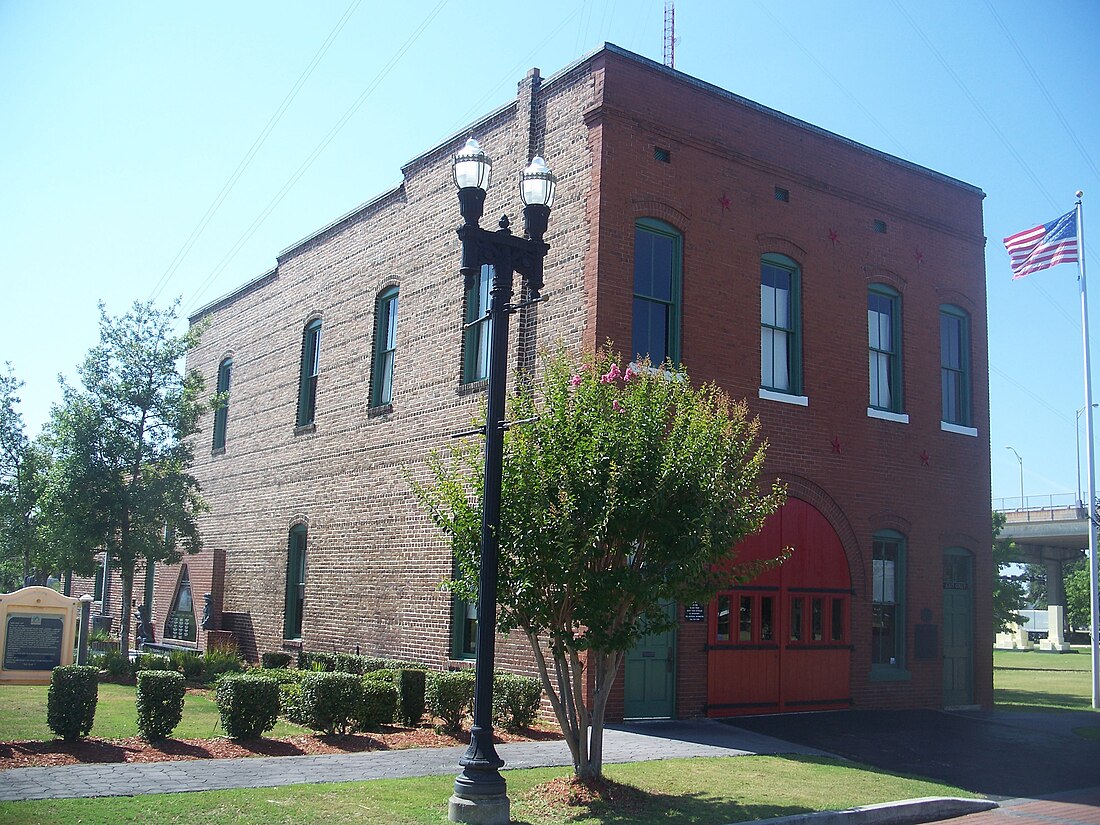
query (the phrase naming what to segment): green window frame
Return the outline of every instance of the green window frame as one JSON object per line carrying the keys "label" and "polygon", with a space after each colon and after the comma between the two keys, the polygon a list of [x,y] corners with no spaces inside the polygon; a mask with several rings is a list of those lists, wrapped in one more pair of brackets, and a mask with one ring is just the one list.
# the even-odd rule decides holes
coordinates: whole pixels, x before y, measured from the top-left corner
{"label": "green window frame", "polygon": [[492,265],[483,265],[471,288],[466,291],[464,323],[462,381],[467,384],[487,379],[489,370],[489,358],[491,331],[491,321],[488,316],[490,304],[490,294],[494,271]]}
{"label": "green window frame", "polygon": [[296,422],[298,426],[305,426],[314,423],[316,411],[316,397],[322,324],[321,319],[314,319],[307,324],[303,333],[303,337],[298,406]]}
{"label": "green window frame", "polygon": [[682,235],[671,226],[661,221],[645,218],[635,222],[632,322],[632,355],[638,359],[648,357],[654,366],[659,366],[667,360],[675,364],[680,364],[682,269]]}
{"label": "green window frame", "polygon": [[477,629],[478,625],[477,618],[476,602],[455,597],[453,608],[452,656],[456,659],[471,659],[476,658]]}
{"label": "green window frame", "polygon": [[288,640],[300,640],[302,635],[306,580],[306,563],[307,529],[304,524],[297,524],[289,532],[288,544],[283,637]]}
{"label": "green window frame", "polygon": [[872,567],[871,598],[872,612],[871,635],[871,660],[873,673],[904,673],[906,625],[905,620],[905,594],[906,546],[904,537],[896,531],[886,530],[874,534],[872,544]]}
{"label": "green window frame", "polygon": [[951,305],[942,305],[940,310],[941,376],[942,422],[962,426],[971,426],[970,395],[970,365],[969,361],[970,335],[969,315],[959,307]]}
{"label": "green window frame", "polygon": [[801,270],[796,262],[784,255],[769,253],[761,258],[761,387],[767,390],[794,395],[802,395],[800,315]]}
{"label": "green window frame", "polygon": [[375,324],[370,406],[375,408],[392,403],[392,387],[396,345],[399,291],[396,286],[382,292],[376,303],[375,314]]}
{"label": "green window frame", "polygon": [[887,286],[877,283],[869,288],[867,310],[868,320],[869,370],[869,406],[874,409],[897,413],[902,412],[901,303],[901,294]]}
{"label": "green window frame", "polygon": [[226,443],[226,437],[229,407],[229,400],[228,396],[230,387],[233,362],[232,358],[226,358],[219,364],[217,376],[217,390],[219,405],[215,410],[214,417],[212,449],[217,450],[224,450]]}

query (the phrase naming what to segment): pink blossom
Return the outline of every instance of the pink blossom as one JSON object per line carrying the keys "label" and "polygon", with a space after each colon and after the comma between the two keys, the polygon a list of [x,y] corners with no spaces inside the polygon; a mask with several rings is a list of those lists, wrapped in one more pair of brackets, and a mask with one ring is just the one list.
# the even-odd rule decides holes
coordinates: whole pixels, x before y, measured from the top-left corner
{"label": "pink blossom", "polygon": [[578,374],[574,374],[569,381],[569,385],[573,387],[578,387],[582,382],[582,377]]}
{"label": "pink blossom", "polygon": [[613,409],[617,412],[624,412],[625,410],[624,406],[620,402],[617,398],[613,402]]}
{"label": "pink blossom", "polygon": [[613,364],[607,374],[603,375],[600,379],[602,383],[610,383],[619,378],[623,376],[622,375],[617,364]]}
{"label": "pink blossom", "polygon": [[624,381],[628,382],[634,378],[638,377],[638,373],[631,367],[629,365],[626,370],[623,374]]}

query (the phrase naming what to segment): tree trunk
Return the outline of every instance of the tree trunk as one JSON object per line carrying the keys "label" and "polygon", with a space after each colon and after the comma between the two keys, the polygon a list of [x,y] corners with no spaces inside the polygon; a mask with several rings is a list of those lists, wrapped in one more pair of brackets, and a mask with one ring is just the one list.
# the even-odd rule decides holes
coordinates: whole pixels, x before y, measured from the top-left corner
{"label": "tree trunk", "polygon": [[131,606],[135,565],[133,560],[129,560],[120,567],[121,590],[120,603],[120,650],[124,653],[128,653],[130,646]]}

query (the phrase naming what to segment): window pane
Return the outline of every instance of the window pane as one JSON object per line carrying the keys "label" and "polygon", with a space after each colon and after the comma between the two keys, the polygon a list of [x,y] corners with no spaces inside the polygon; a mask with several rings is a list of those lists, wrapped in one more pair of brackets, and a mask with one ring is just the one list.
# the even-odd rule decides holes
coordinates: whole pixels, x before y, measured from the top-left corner
{"label": "window pane", "polygon": [[823,641],[824,637],[824,600],[821,598],[813,598],[811,601],[811,639],[814,641]]}
{"label": "window pane", "polygon": [[888,409],[892,409],[891,386],[891,360],[889,355],[885,353],[870,351],[869,358],[870,406]]}
{"label": "window pane", "polygon": [[740,601],[739,626],[739,640],[745,642],[752,641],[752,598],[747,596],[741,596]]}
{"label": "window pane", "polygon": [[717,600],[717,610],[716,641],[729,641],[730,637],[730,596],[719,596]]}
{"label": "window pane", "polygon": [[773,641],[773,609],[774,599],[770,596],[763,596],[760,602],[760,641]]}
{"label": "window pane", "polygon": [[844,638],[845,615],[845,600],[842,598],[832,598],[831,625],[831,640],[835,642],[842,642]]}
{"label": "window pane", "polygon": [[803,634],[803,606],[804,600],[801,598],[792,598],[790,605],[790,641],[801,641]]}
{"label": "window pane", "polygon": [[772,342],[772,382],[770,386],[774,389],[786,391],[790,389],[788,343],[788,334],[774,330]]}
{"label": "window pane", "polygon": [[648,356],[653,364],[657,365],[663,362],[668,355],[669,306],[635,296],[633,304],[633,351],[636,356]]}
{"label": "window pane", "polygon": [[896,665],[896,605],[874,605],[872,619],[872,663]]}

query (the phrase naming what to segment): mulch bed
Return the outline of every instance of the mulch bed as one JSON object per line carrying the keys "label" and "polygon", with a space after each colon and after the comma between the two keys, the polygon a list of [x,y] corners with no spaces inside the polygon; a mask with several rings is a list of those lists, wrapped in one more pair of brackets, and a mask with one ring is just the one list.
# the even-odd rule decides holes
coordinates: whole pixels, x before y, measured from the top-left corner
{"label": "mulch bed", "polygon": [[[0,771],[12,768],[54,766],[94,763],[141,763],[180,760],[211,759],[265,756],[311,755],[429,747],[449,747],[469,743],[469,732],[452,735],[436,732],[430,726],[415,728],[387,727],[376,733],[333,736],[319,734],[282,738],[263,738],[250,740],[210,739],[170,739],[157,743],[147,742],[139,737],[113,740],[90,738],[70,743],[61,740],[0,742]],[[560,731],[545,729],[529,729],[520,732],[494,731],[496,743],[561,739]]]}

